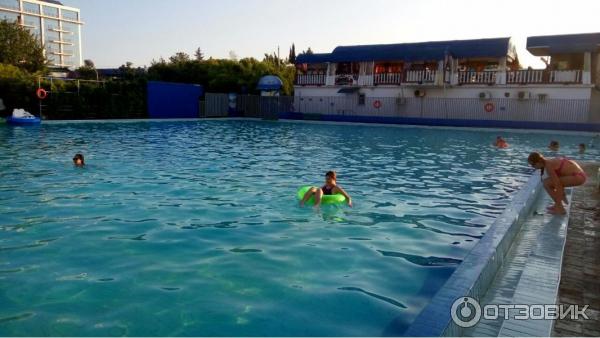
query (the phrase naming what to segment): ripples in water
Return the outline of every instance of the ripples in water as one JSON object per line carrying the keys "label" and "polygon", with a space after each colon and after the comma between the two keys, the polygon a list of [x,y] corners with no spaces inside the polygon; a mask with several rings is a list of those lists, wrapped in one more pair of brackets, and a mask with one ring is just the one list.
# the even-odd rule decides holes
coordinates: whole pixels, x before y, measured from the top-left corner
{"label": "ripples in water", "polygon": [[[45,124],[37,128],[0,128],[0,335],[67,336],[161,335],[294,336],[400,335],[484,233],[531,172],[525,160],[529,151],[547,146],[549,134],[502,133],[512,145],[508,152],[489,147],[497,132],[245,121],[205,121],[197,122],[168,122]],[[321,185],[326,170],[337,170],[339,183],[352,195],[355,207],[299,208],[295,196],[297,188],[306,184]],[[587,142],[582,136],[560,136],[563,148],[575,151],[567,155],[577,159],[577,144]],[[85,154],[87,166],[83,169],[73,168],[70,160],[77,151]],[[596,158],[597,150],[592,148],[583,158]]]}

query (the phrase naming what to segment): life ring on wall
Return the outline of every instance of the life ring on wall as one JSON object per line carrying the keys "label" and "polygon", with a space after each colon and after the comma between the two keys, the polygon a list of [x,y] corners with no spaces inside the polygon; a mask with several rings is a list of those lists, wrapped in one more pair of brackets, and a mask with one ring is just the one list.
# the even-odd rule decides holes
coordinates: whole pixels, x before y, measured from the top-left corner
{"label": "life ring on wall", "polygon": [[490,102],[489,102],[484,105],[484,110],[489,113],[493,112],[495,108],[494,104]]}
{"label": "life ring on wall", "polygon": [[381,105],[381,101],[377,100],[376,99],[373,103],[373,107],[377,109],[381,108],[382,104]]}
{"label": "life ring on wall", "polygon": [[38,88],[36,92],[37,97],[42,100],[46,98],[48,94],[46,90],[42,88]]}

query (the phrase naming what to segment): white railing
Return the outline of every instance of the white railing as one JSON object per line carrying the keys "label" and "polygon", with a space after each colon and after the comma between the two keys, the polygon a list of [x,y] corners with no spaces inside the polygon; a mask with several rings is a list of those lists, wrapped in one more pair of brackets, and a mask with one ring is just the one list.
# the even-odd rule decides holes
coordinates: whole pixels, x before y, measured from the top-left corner
{"label": "white railing", "polygon": [[[521,84],[580,84],[586,81],[585,76],[590,73],[585,73],[581,70],[567,70],[559,71],[539,70],[527,69],[529,70],[505,71],[507,72],[485,71],[480,72],[468,71],[461,71],[454,73],[446,72],[444,80],[449,82],[452,78],[460,84]],[[399,85],[403,83],[436,83],[437,71],[425,70],[419,70],[417,71],[406,71],[403,73],[384,73],[371,75],[345,74],[330,75],[320,74],[298,74],[296,77],[296,85],[323,85],[327,86],[346,85],[352,85],[367,86],[387,84],[392,85]],[[51,48],[47,51],[53,51]]]}
{"label": "white railing", "polygon": [[406,71],[405,82],[418,83],[431,83],[435,82],[436,76],[437,71],[425,70],[419,70],[417,71]]}
{"label": "white railing", "polygon": [[296,78],[296,84],[299,85],[325,85],[325,75],[323,74],[298,74]]}
{"label": "white railing", "polygon": [[579,70],[570,70],[566,71],[551,71],[550,74],[550,82],[553,83],[581,83],[581,71]]}
{"label": "white railing", "polygon": [[401,73],[383,73],[381,74],[375,74],[374,77],[374,83],[377,84],[401,84],[403,79],[403,74]]}
{"label": "white railing", "polygon": [[479,72],[475,71],[458,71],[458,80],[460,84],[466,84],[470,83],[477,84],[492,84],[496,83],[497,73],[496,71],[483,71]]}
{"label": "white railing", "polygon": [[360,75],[358,79],[358,85],[361,86],[373,86],[374,80],[374,76],[372,75]]}
{"label": "white railing", "polygon": [[336,74],[335,79],[335,85],[357,85],[358,83],[358,74]]}
{"label": "white railing", "polygon": [[545,82],[544,79],[544,70],[520,70],[516,71],[507,71],[507,84],[522,84],[541,83]]}

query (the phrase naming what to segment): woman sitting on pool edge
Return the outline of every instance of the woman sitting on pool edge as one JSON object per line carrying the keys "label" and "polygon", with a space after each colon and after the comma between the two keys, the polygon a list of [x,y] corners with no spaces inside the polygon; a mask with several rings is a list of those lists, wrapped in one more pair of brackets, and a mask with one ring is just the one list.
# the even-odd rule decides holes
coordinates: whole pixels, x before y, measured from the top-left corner
{"label": "woman sitting on pool edge", "polygon": [[322,196],[325,195],[342,194],[346,199],[347,204],[352,208],[352,203],[351,198],[342,188],[337,185],[336,180],[336,175],[335,171],[328,171],[325,176],[325,185],[320,188],[313,187],[306,192],[303,198],[300,202],[300,206],[304,206],[304,205],[314,194],[315,198],[315,202],[314,206],[317,207],[320,205]]}
{"label": "woman sitting on pool edge", "polygon": [[544,187],[554,202],[553,206],[548,207],[549,212],[553,214],[558,214],[565,215],[566,211],[563,205],[563,201],[568,204],[564,188],[577,186],[585,184],[587,177],[583,170],[576,162],[565,157],[560,158],[548,159],[544,158],[539,152],[532,152],[528,158],[528,163],[536,169],[541,169],[542,175],[546,169],[549,176],[543,180]]}

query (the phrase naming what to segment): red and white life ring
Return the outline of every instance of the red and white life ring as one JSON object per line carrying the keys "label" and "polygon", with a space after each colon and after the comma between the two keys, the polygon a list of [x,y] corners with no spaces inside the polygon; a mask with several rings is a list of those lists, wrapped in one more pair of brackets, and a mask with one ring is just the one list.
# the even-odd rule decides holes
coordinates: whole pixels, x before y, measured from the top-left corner
{"label": "red and white life ring", "polygon": [[41,100],[45,99],[47,96],[48,95],[46,90],[42,88],[38,88],[36,92],[37,97]]}
{"label": "red and white life ring", "polygon": [[382,104],[381,105],[381,101],[377,100],[376,99],[373,103],[373,107],[377,109],[381,108]]}
{"label": "red and white life ring", "polygon": [[489,102],[484,105],[484,110],[489,113],[493,112],[495,109],[494,104],[490,102]]}

